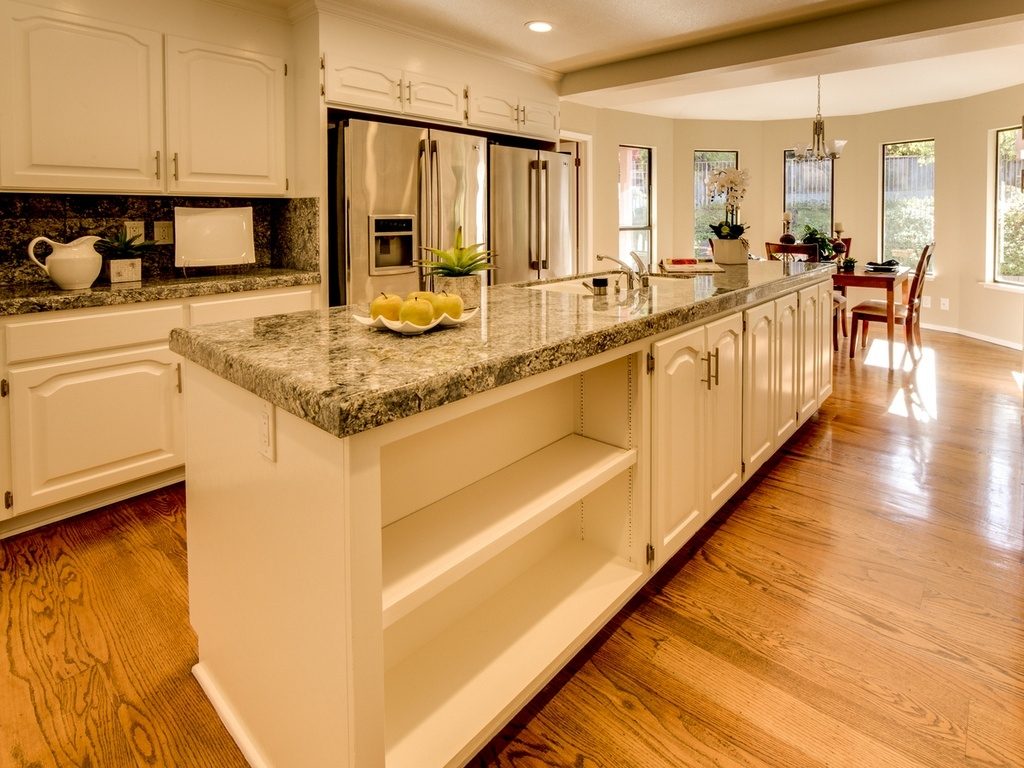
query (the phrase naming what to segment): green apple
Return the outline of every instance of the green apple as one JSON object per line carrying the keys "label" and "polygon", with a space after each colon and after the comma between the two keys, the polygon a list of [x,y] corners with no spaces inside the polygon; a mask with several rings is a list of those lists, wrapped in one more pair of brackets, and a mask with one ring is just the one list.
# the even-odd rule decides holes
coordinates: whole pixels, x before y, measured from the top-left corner
{"label": "green apple", "polygon": [[401,296],[394,294],[389,294],[382,292],[370,302],[370,316],[374,319],[381,316],[389,320],[398,320],[401,306],[403,302]]}
{"label": "green apple", "polygon": [[414,291],[409,293],[406,297],[407,300],[417,298],[422,298],[431,301],[434,293],[430,291]]}
{"label": "green apple", "polygon": [[403,322],[408,322],[420,326],[424,326],[428,325],[433,321],[434,317],[433,305],[427,299],[420,297],[408,299],[402,303],[399,314],[398,319]]}
{"label": "green apple", "polygon": [[461,317],[463,310],[463,301],[460,295],[443,292],[435,294],[431,302],[434,308],[434,316],[438,318],[443,314],[447,314],[451,319],[457,319]]}

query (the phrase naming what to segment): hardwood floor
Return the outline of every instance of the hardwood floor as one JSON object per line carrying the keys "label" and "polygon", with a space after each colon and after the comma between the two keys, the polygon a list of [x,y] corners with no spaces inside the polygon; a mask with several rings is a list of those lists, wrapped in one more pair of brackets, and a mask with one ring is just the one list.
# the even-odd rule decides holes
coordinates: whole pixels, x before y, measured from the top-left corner
{"label": "hardwood floor", "polygon": [[[912,371],[888,373],[884,344],[851,362],[842,349],[836,354],[835,393],[820,412],[692,544],[690,557],[677,558],[474,760],[472,766],[607,768],[703,766],[864,766],[869,768],[1024,766],[1024,447],[1021,422],[1020,353],[963,338],[925,331],[926,356]],[[196,643],[187,621],[184,494],[180,485],[3,542],[0,565],[0,766],[241,766],[245,764],[191,675]]]}

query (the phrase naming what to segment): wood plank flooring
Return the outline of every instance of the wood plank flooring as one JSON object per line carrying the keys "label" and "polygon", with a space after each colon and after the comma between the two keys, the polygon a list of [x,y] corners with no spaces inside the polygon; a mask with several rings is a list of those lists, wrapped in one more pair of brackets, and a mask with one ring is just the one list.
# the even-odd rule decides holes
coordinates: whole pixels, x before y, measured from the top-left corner
{"label": "wood plank flooring", "polygon": [[[841,350],[836,356],[835,393],[822,410],[695,540],[686,556],[674,559],[587,648],[472,761],[473,766],[608,768],[704,766],[922,768],[1024,767],[1024,446],[1021,421],[1020,353],[950,335],[925,331],[926,357],[912,370],[888,373],[884,345],[851,362]],[[187,621],[184,492],[180,484],[3,542],[0,569],[0,766],[11,768],[246,765],[190,674],[196,643]]]}

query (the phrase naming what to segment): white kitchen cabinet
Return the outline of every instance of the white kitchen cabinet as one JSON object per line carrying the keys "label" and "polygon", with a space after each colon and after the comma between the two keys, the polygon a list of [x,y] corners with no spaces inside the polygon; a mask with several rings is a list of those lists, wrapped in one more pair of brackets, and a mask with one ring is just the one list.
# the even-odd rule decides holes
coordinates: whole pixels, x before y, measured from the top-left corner
{"label": "white kitchen cabinet", "polygon": [[456,82],[384,65],[377,65],[361,61],[334,60],[326,57],[326,99],[331,103],[355,106],[377,111],[383,111],[460,123],[464,120],[464,85]]}
{"label": "white kitchen cabinet", "polygon": [[775,447],[779,447],[794,434],[799,425],[799,383],[802,379],[799,367],[800,358],[798,294],[792,293],[775,301],[775,399],[774,403]]}
{"label": "white kitchen cabinet", "polygon": [[179,357],[168,351],[167,338],[172,328],[194,324],[251,318],[306,309],[313,307],[313,290],[309,285],[200,298],[15,316],[0,323],[0,444],[11,446],[0,461],[4,505],[0,509],[0,519],[37,515],[32,521],[0,525],[0,537],[179,479],[185,459],[182,429],[182,400]]}
{"label": "white kitchen cabinet", "polygon": [[744,311],[743,408],[743,462],[747,473],[754,473],[772,454],[776,446],[776,401],[778,384],[776,346],[777,323],[775,302],[768,302]]}
{"label": "white kitchen cabinet", "polygon": [[476,127],[491,128],[510,133],[520,133],[553,140],[558,137],[559,123],[559,112],[557,103],[522,98],[516,95],[494,91],[478,86],[471,86],[468,90],[469,100],[467,110],[468,124]]}
{"label": "white kitchen cabinet", "polygon": [[153,192],[162,191],[163,101],[162,40],[158,33],[12,2],[2,22],[7,33],[0,49],[0,183],[7,187]]}
{"label": "white kitchen cabinet", "polygon": [[170,164],[167,185],[170,192],[222,194],[280,194],[285,192],[285,63],[280,58],[173,36],[166,36],[166,57],[167,153]]}
{"label": "white kitchen cabinet", "polygon": [[286,191],[285,64],[280,58],[171,36],[163,37],[159,32],[134,28],[104,20],[12,3],[2,21],[11,44],[0,49],[0,183],[7,188],[221,194],[282,194]]}
{"label": "white kitchen cabinet", "polygon": [[819,303],[820,291],[818,285],[801,290],[798,294],[798,332],[800,351],[798,366],[799,381],[798,386],[798,403],[799,423],[804,423],[816,411],[818,404],[818,383],[821,348],[818,332],[821,310]]}
{"label": "white kitchen cabinet", "polygon": [[832,328],[834,312],[832,283],[829,281],[818,285],[818,320],[816,329],[818,350],[816,361],[817,406],[820,407],[832,392],[833,357]]}
{"label": "white kitchen cabinet", "polygon": [[736,313],[698,328],[687,331],[652,345],[654,359],[652,499],[652,518],[656,562],[660,566],[686,542],[743,483],[742,430],[743,395],[742,314]]}

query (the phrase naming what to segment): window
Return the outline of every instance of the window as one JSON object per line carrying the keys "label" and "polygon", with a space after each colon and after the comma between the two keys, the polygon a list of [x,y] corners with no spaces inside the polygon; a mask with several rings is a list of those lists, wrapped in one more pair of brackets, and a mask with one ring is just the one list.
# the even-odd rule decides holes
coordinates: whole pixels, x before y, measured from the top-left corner
{"label": "window", "polygon": [[1024,185],[1024,140],[1021,127],[997,131],[996,136],[995,256],[994,280],[1024,286]]}
{"label": "window", "polygon": [[738,151],[703,151],[694,151],[693,172],[694,215],[693,245],[695,257],[711,259],[709,239],[712,235],[710,224],[717,224],[725,218],[725,202],[724,198],[712,199],[707,189],[706,184],[709,174],[714,171],[738,167]]}
{"label": "window", "polygon": [[618,189],[619,211],[619,258],[630,265],[634,262],[629,255],[632,250],[644,259],[650,268],[652,261],[652,220],[651,211],[652,189],[652,149],[620,145],[619,152],[619,180]]}
{"label": "window", "polygon": [[810,226],[827,234],[832,234],[833,183],[834,173],[833,161],[829,159],[809,162],[796,162],[793,150],[786,150],[784,158],[784,210],[792,214],[791,232],[800,240],[805,226]]}
{"label": "window", "polygon": [[882,241],[881,260],[895,259],[905,266],[915,267],[923,247],[934,240],[934,171],[935,165],[934,140],[883,144]]}

